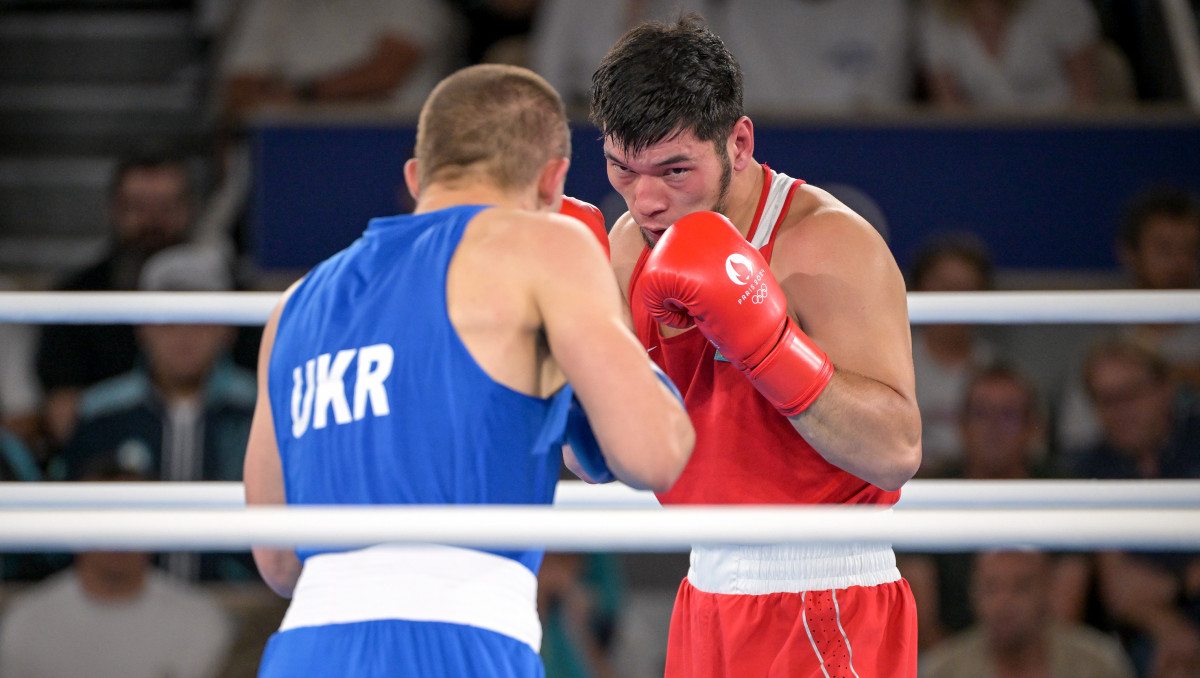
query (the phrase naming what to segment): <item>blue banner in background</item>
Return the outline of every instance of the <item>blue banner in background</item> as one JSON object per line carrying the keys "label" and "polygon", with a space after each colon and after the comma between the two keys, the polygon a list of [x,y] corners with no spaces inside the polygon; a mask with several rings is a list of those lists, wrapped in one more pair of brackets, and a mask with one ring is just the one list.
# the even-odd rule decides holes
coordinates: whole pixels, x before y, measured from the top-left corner
{"label": "blue banner in background", "polygon": [[[901,266],[906,266],[927,236],[949,230],[972,230],[988,242],[999,268],[1091,270],[1114,268],[1113,238],[1124,206],[1139,191],[1158,183],[1174,183],[1200,192],[1200,123],[1187,120],[1141,124],[1129,121],[1092,123],[1057,120],[1031,123],[898,123],[757,127],[755,157],[778,170],[832,191],[883,230]],[[251,221],[255,259],[264,270],[304,270],[349,244],[364,230],[369,218],[407,211],[412,207],[403,182],[403,164],[412,154],[416,129],[410,126],[363,126],[348,124],[265,126],[254,130],[256,179]],[[566,192],[600,206],[611,223],[624,207],[608,185],[598,131],[581,125],[573,133],[573,157]]]}

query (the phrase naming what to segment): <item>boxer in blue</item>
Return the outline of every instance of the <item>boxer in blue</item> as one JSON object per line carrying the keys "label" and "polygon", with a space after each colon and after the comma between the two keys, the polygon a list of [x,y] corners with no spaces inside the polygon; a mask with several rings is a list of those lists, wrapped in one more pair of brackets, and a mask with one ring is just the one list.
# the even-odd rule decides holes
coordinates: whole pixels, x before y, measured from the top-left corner
{"label": "boxer in blue", "polygon": [[[567,121],[558,94],[537,75],[516,66],[472,66],[445,79],[432,93],[420,115],[415,156],[405,165],[405,180],[417,203],[413,214],[372,220],[356,243],[322,263],[286,292],[265,328],[259,367],[259,395],[244,466],[247,504],[550,504],[564,452],[570,467],[593,479],[617,478],[637,487],[665,491],[676,480],[691,452],[694,432],[673,388],[653,367],[629,327],[615,279],[594,236],[577,220],[557,214],[570,155]],[[542,550],[489,551],[441,545],[382,544],[350,551],[253,549],[260,572],[271,588],[293,601],[264,653],[259,676],[447,676],[543,676],[535,595]],[[583,441],[564,449],[563,440]]]}

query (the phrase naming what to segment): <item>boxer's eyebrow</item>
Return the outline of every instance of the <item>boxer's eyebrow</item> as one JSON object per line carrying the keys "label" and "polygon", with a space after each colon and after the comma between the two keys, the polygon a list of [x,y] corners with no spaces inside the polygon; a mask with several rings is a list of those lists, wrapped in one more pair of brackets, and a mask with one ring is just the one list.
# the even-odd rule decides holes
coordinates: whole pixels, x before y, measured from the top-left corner
{"label": "boxer's eyebrow", "polygon": [[[691,162],[692,158],[688,155],[684,154],[678,154],[652,164],[657,167],[682,163],[687,162]],[[611,162],[622,165],[629,165],[628,161],[617,157],[610,151],[606,150],[602,153]]]}

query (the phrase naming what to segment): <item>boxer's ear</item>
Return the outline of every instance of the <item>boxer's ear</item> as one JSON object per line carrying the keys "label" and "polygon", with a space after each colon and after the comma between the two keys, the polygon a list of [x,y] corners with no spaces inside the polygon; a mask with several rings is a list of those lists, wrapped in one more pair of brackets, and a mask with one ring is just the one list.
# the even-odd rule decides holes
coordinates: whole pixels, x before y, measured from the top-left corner
{"label": "boxer's ear", "polygon": [[418,160],[415,158],[411,158],[404,164],[404,179],[408,190],[414,201],[419,198],[419,173]]}

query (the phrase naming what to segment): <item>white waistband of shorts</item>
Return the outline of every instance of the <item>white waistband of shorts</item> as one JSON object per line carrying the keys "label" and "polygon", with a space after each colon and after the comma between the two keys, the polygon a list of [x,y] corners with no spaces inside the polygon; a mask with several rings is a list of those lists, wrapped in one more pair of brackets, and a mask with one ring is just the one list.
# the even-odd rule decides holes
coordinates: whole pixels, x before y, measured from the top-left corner
{"label": "white waistband of shorts", "polygon": [[900,580],[894,553],[890,546],[859,544],[817,544],[807,545],[785,544],[761,546],[695,546],[691,552],[688,579],[693,587],[708,593],[756,595],[840,589],[856,586],[874,586]]}
{"label": "white waistband of shorts", "polygon": [[280,631],[302,627],[390,619],[456,623],[490,630],[515,638],[539,652],[542,630],[536,607],[537,578],[527,567],[509,558],[470,549],[436,545],[379,545],[356,551],[320,554],[306,560]]}

